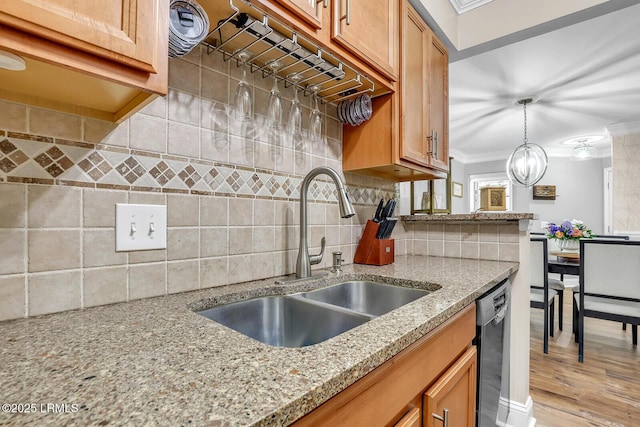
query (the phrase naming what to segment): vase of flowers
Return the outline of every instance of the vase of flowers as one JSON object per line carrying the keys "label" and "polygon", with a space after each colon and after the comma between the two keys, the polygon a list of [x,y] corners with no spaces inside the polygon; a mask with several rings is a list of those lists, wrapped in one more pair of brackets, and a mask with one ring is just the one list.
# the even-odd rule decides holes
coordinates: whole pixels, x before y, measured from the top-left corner
{"label": "vase of flowers", "polygon": [[570,221],[565,219],[561,224],[549,223],[546,228],[547,232],[547,238],[556,240],[561,250],[566,251],[577,251],[579,248],[579,240],[585,238],[593,238],[594,236],[591,230],[587,228],[581,220],[574,219]]}

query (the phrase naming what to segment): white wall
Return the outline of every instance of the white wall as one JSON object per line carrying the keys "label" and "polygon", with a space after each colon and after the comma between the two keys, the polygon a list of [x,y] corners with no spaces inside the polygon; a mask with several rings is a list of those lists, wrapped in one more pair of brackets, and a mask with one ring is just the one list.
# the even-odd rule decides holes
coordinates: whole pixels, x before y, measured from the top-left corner
{"label": "white wall", "polygon": [[451,197],[452,202],[451,211],[454,214],[465,213],[469,213],[469,207],[468,196],[469,192],[468,181],[466,178],[464,164],[457,160],[453,159],[451,162],[451,174],[452,182],[457,182],[463,184],[463,197]]}
{"label": "white wall", "polygon": [[[604,234],[604,187],[603,171],[605,164],[605,159],[598,158],[590,160],[575,162],[570,161],[565,158],[550,158],[548,168],[539,185],[556,185],[557,200],[532,200],[531,191],[529,188],[529,211],[539,215],[539,221],[534,221],[533,231],[540,231],[540,221],[558,222],[564,219],[580,219],[596,234]],[[606,165],[610,164],[610,159],[606,159]]]}
{"label": "white wall", "polygon": [[[532,199],[532,189],[514,185],[513,198],[513,210],[517,212],[529,212],[538,214],[539,220],[533,221],[532,231],[540,231],[540,225],[541,221],[557,222],[566,219],[581,219],[595,234],[604,234],[604,191],[603,168],[611,166],[611,158],[600,158],[579,162],[572,162],[566,158],[550,157],[547,171],[538,185],[556,185],[557,198],[553,201]],[[465,192],[462,206],[459,210],[453,209],[454,213],[468,213],[469,199],[468,185],[470,175],[499,172],[505,172],[505,160],[488,162],[463,164],[459,163],[455,172],[464,176],[463,181]]]}

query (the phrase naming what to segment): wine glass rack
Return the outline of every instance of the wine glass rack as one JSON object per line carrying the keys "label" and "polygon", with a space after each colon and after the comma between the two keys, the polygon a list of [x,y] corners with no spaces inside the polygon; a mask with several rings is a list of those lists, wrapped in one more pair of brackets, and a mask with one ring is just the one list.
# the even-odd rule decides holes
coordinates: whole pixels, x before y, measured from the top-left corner
{"label": "wine glass rack", "polygon": [[[301,92],[306,96],[310,95],[308,88],[315,86],[319,87],[318,96],[323,103],[334,103],[366,93],[373,93],[375,86],[372,80],[354,69],[294,30],[269,16],[247,0],[229,0],[228,15],[218,21],[216,26],[212,29],[202,43],[207,49],[208,54],[221,52],[225,61],[234,60],[239,64],[237,55],[244,50],[251,55],[248,64],[252,73],[259,72],[265,77],[272,73],[269,63],[276,60],[283,64],[278,70],[278,79],[284,81],[285,88],[294,85],[286,76],[296,73],[302,76],[295,84]],[[242,10],[233,3],[241,3]]]}

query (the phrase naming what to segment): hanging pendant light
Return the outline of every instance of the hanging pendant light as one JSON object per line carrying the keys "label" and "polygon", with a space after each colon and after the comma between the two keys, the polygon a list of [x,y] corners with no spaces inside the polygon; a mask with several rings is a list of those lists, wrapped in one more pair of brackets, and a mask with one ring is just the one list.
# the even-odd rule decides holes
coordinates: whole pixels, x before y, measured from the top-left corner
{"label": "hanging pendant light", "polygon": [[517,147],[510,156],[507,162],[507,172],[509,179],[512,183],[527,186],[531,186],[537,183],[544,175],[546,171],[548,163],[548,158],[543,148],[536,144],[528,143],[527,132],[527,124],[526,107],[527,103],[533,102],[533,98],[525,98],[517,101],[517,103],[523,105],[524,115],[524,137],[523,144]]}

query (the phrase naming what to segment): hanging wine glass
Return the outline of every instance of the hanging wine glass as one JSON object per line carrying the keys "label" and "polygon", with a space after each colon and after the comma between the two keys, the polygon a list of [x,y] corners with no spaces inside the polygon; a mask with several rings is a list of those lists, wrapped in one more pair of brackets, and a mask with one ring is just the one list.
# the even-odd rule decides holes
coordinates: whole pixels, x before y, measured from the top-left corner
{"label": "hanging wine glass", "polygon": [[283,111],[282,99],[278,87],[277,71],[282,65],[279,61],[275,60],[268,64],[272,71],[273,79],[273,83],[272,88],[269,94],[268,102],[267,119],[268,125],[273,128],[278,129],[282,125]]}
{"label": "hanging wine glass", "polygon": [[318,96],[319,86],[313,85],[306,88],[312,93],[312,99],[313,107],[311,111],[309,119],[310,121],[310,135],[311,139],[317,141],[322,139],[322,126],[323,122],[322,115],[319,109]]}
{"label": "hanging wine glass", "polygon": [[301,134],[302,130],[302,115],[303,113],[301,104],[298,97],[297,82],[301,81],[302,75],[298,73],[292,73],[287,76],[287,80],[293,84],[293,99],[291,102],[288,118],[288,130],[292,135],[297,136]]}
{"label": "hanging wine glass", "polygon": [[252,121],[253,100],[252,99],[251,88],[247,81],[247,62],[250,57],[249,53],[245,51],[241,51],[237,55],[238,60],[240,61],[241,71],[241,78],[236,90],[234,104],[235,118],[240,121]]}

